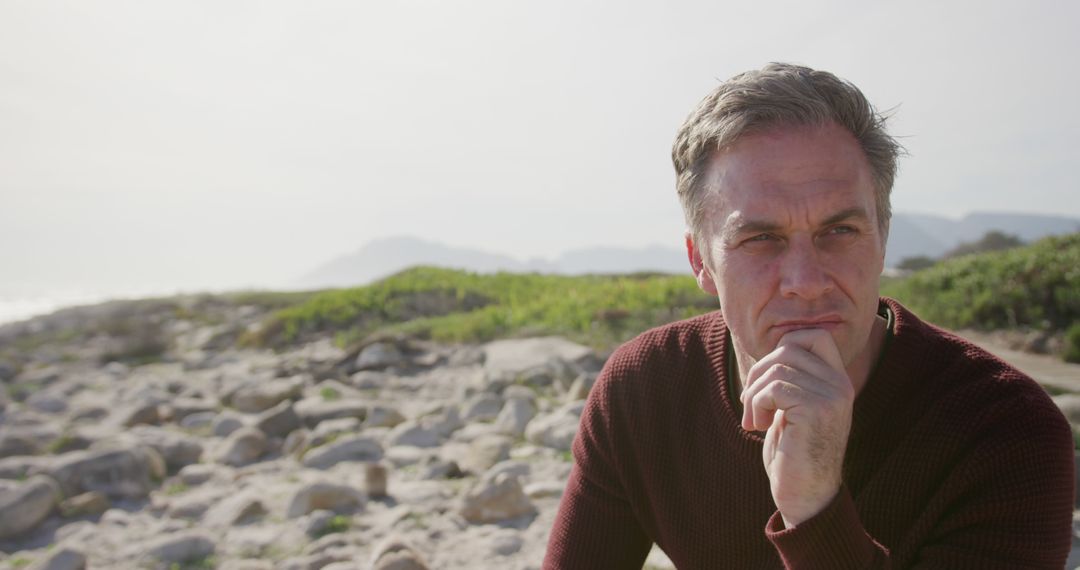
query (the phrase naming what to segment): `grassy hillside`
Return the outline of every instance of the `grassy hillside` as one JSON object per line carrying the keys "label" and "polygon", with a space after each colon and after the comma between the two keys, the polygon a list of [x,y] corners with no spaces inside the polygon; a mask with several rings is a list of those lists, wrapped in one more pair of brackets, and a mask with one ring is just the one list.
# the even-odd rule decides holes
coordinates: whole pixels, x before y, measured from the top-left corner
{"label": "grassy hillside", "polygon": [[883,283],[883,294],[898,299],[925,319],[950,328],[972,328],[986,330],[1023,327],[1043,330],[1062,331],[1080,321],[1080,233],[1043,239],[1028,246],[1004,251],[970,255],[948,260],[899,280]]}
{"label": "grassy hillside", "polygon": [[568,276],[508,273],[484,274],[420,266],[395,275],[368,286],[322,292],[297,305],[277,312],[263,328],[246,338],[250,344],[279,346],[315,333],[335,332],[343,345],[374,333],[400,332],[443,341],[482,341],[507,336],[559,334],[596,346],[609,346],[627,339],[650,327],[715,309],[717,302],[701,292],[691,277],[650,274],[619,276]]}
{"label": "grassy hillside", "polygon": [[[419,266],[367,286],[321,292],[298,299],[298,303],[278,311],[261,329],[245,338],[250,345],[281,346],[315,334],[335,333],[342,345],[377,333],[402,333],[445,341],[481,341],[510,336],[559,334],[596,346],[615,345],[650,327],[715,309],[717,302],[699,291],[691,276],[648,274],[617,276],[568,276],[506,273],[484,274]],[[897,298],[929,321],[949,327],[988,329],[1026,327],[1057,331],[1066,329],[1080,318],[1080,234],[1045,239],[1027,247],[951,259],[902,279],[887,279],[882,282],[883,294]]]}

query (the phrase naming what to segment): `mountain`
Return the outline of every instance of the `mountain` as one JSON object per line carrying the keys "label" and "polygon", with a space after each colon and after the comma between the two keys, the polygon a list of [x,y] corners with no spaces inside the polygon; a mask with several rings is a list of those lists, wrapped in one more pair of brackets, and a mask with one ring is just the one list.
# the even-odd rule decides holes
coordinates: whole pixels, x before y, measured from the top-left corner
{"label": "mountain", "polygon": [[577,249],[563,253],[555,260],[532,258],[523,262],[509,256],[465,248],[454,247],[413,237],[400,236],[376,240],[365,245],[354,253],[325,263],[296,281],[295,286],[306,288],[337,287],[362,285],[415,265],[429,265],[466,269],[483,273],[501,271],[575,274],[598,273],[666,272],[675,273],[686,271],[687,265],[684,252],[680,249],[656,245],[640,248],[596,247]]}
{"label": "mountain", "polygon": [[471,249],[455,247],[407,236],[400,236],[375,240],[365,245],[352,254],[329,261],[297,280],[295,285],[306,288],[337,287],[362,285],[412,266],[421,265],[434,265],[467,269],[480,272],[511,271],[517,272],[530,270],[529,266],[509,256]]}
{"label": "mountain", "polygon": [[[483,273],[501,271],[575,274],[648,272],[689,273],[685,251],[676,243],[671,246],[655,245],[640,248],[600,247],[581,248],[565,252],[553,260],[534,258],[523,261],[504,254],[452,246],[413,237],[400,236],[371,241],[354,253],[327,262],[296,281],[295,286],[306,288],[337,287],[362,285],[415,265],[430,265],[466,269]],[[1065,234],[1080,231],[1080,219],[1057,216],[976,212],[959,219],[929,214],[898,213],[893,216],[886,256],[886,267],[895,267],[903,258],[915,256],[938,257],[963,242],[975,241],[993,229],[1018,236],[1027,243],[1049,235]]]}
{"label": "mountain", "polygon": [[1017,236],[1025,242],[1031,242],[1050,235],[1061,235],[1080,231],[1080,219],[1060,216],[987,212],[973,212],[959,219],[955,219],[931,214],[911,213],[898,213],[893,216],[885,266],[893,267],[906,257],[918,255],[937,257],[952,249],[961,243],[975,241],[994,230]]}

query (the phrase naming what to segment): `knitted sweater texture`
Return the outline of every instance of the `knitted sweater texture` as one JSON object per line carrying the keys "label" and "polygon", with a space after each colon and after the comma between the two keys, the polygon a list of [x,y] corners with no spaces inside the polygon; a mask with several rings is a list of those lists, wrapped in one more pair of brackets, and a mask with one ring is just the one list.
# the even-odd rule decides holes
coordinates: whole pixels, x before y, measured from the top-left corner
{"label": "knitted sweater texture", "polygon": [[648,331],[614,352],[590,394],[573,447],[575,462],[549,542],[544,568],[639,569],[652,543],[657,543],[680,569],[867,568],[1062,568],[1070,550],[1074,491],[1074,451],[1070,427],[1050,398],[1034,381],[969,342],[925,323],[892,299],[884,299],[895,315],[892,339],[864,389],[856,398],[840,493],[822,512],[792,529],[785,529],[774,504],[762,460],[763,438],[740,428],[741,414],[727,387],[727,329],[719,311]]}

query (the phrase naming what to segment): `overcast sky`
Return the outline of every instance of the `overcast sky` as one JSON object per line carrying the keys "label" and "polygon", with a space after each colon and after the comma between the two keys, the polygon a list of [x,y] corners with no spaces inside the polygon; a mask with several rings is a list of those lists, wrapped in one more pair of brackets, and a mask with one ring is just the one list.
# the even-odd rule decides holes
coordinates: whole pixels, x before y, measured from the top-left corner
{"label": "overcast sky", "polygon": [[1080,32],[1080,2],[656,2],[600,1],[198,2],[57,2],[0,0],[0,287],[229,287],[283,282],[376,238],[405,234],[528,258],[594,245],[680,244],[683,227],[668,154],[675,130],[692,106],[721,79],[771,61],[792,61],[831,71],[858,84],[879,108],[898,107],[893,127],[908,149],[894,193],[894,210],[959,215],[976,209],[1080,216],[1076,167],[1080,154]]}

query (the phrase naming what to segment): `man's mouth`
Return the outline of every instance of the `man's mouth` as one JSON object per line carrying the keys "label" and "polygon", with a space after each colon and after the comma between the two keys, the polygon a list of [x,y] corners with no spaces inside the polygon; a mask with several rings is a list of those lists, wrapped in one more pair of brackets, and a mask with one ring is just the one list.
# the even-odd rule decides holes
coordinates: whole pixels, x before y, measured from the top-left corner
{"label": "man's mouth", "polygon": [[797,330],[817,328],[830,331],[840,326],[844,320],[836,315],[826,315],[824,316],[811,318],[780,321],[770,327],[774,330],[778,331],[782,334]]}

